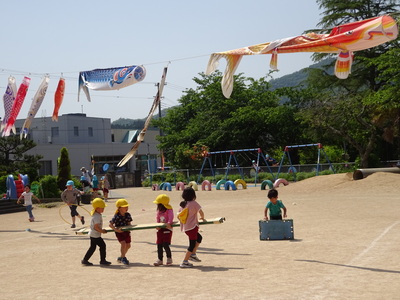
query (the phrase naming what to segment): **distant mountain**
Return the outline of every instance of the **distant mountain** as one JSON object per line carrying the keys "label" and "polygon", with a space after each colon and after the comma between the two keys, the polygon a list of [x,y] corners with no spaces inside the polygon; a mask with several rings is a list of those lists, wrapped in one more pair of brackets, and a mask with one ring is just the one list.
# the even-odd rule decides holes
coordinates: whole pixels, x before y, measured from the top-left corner
{"label": "distant mountain", "polygon": [[[147,118],[139,119],[133,119],[121,118],[116,120],[111,123],[111,128],[114,129],[142,129],[144,126],[146,119]],[[162,109],[161,112],[161,117],[165,116],[166,112],[169,109]],[[158,119],[158,114],[153,116],[153,118]]]}
{"label": "distant mountain", "polygon": [[271,85],[272,90],[285,87],[292,87],[297,86],[304,83],[303,82],[307,79],[307,69],[305,68],[295,72],[275,79],[271,79],[269,82]]}
{"label": "distant mountain", "polygon": [[[272,90],[279,88],[288,87],[292,87],[300,85],[305,85],[305,82],[307,78],[308,74],[307,70],[311,68],[318,69],[320,69],[334,61],[334,59],[330,58],[323,60],[315,64],[311,65],[307,68],[302,69],[293,73],[274,79],[270,80],[269,83],[271,84]],[[328,69],[328,73],[334,74],[333,73],[333,67]]]}
{"label": "distant mountain", "polygon": [[142,128],[144,127],[145,119],[131,119],[121,118],[112,122],[111,127],[113,129],[137,129]]}

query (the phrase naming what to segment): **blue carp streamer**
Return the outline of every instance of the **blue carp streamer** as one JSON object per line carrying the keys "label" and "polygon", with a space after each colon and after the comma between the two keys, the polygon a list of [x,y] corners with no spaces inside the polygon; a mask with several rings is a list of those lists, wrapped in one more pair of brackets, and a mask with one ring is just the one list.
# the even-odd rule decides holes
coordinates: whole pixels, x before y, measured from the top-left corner
{"label": "blue carp streamer", "polygon": [[81,88],[85,93],[88,101],[91,101],[89,89],[96,90],[117,90],[139,82],[143,80],[146,75],[146,69],[142,66],[137,66],[133,65],[131,66],[119,67],[115,68],[101,69],[97,69],[89,71],[84,71],[79,73],[79,79],[78,102]]}

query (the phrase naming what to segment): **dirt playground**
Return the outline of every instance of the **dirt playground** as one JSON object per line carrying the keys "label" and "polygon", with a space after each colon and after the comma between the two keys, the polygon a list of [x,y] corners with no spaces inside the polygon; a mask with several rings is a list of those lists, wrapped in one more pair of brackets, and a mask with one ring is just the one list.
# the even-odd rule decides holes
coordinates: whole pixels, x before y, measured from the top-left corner
{"label": "dirt playground", "polygon": [[[118,264],[116,259],[119,255],[119,244],[113,232],[102,235],[107,245],[107,259],[113,263],[110,267],[99,266],[99,253],[97,249],[91,260],[95,266],[81,266],[81,260],[89,246],[89,237],[76,235],[75,231],[82,228],[80,224],[74,229],[70,229],[68,209],[60,204],[51,208],[34,206],[35,222],[30,223],[26,212],[0,215],[0,299],[400,299],[400,174],[375,173],[364,179],[354,181],[351,174],[339,174],[316,177],[279,187],[279,197],[288,208],[288,219],[294,219],[294,240],[261,241],[259,237],[259,220],[263,218],[264,208],[267,202],[267,191],[251,183],[246,189],[228,190],[197,191],[197,200],[202,207],[206,218],[226,217],[224,224],[201,226],[203,241],[198,252],[199,261],[192,270],[178,268],[188,245],[187,236],[175,227],[172,240],[173,265],[156,267],[152,264],[157,258],[155,240],[156,236],[155,229],[132,231],[133,242],[127,256],[131,263],[127,266]],[[165,193],[170,196],[173,208],[177,213],[182,191],[153,191],[149,188],[126,188],[111,191],[111,197],[103,215],[106,226],[114,213],[116,199],[125,198],[129,201],[134,224],[154,223],[156,205],[152,203],[158,194]],[[85,205],[79,211],[90,223],[90,205]]]}

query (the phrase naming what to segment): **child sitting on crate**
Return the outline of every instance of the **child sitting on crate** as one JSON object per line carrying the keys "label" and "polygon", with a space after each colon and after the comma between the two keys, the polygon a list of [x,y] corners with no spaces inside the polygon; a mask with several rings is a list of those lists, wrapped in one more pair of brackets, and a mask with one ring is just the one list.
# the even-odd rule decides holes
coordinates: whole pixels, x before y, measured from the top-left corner
{"label": "child sitting on crate", "polygon": [[268,193],[268,197],[270,201],[267,204],[264,211],[265,219],[266,220],[268,220],[268,211],[269,209],[270,219],[273,220],[282,220],[282,217],[281,210],[283,210],[283,217],[286,218],[287,216],[286,214],[287,210],[281,200],[278,200],[278,191],[275,189],[270,189]]}

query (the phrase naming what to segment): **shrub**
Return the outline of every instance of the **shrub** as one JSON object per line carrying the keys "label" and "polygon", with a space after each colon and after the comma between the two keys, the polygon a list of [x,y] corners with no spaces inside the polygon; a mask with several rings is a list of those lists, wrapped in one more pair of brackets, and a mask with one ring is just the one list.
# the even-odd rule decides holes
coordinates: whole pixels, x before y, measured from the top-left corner
{"label": "shrub", "polygon": [[42,194],[44,198],[59,198],[61,193],[57,183],[57,177],[52,175],[46,175],[40,180],[40,184],[41,190],[39,193],[41,196]]}
{"label": "shrub", "polygon": [[69,155],[67,148],[63,147],[60,154],[58,165],[58,175],[56,179],[59,190],[64,190],[66,182],[72,179],[70,162]]}
{"label": "shrub", "polygon": [[0,179],[0,191],[1,195],[6,193],[7,189],[6,184],[6,182],[8,175],[3,175],[5,176],[1,176]]}

